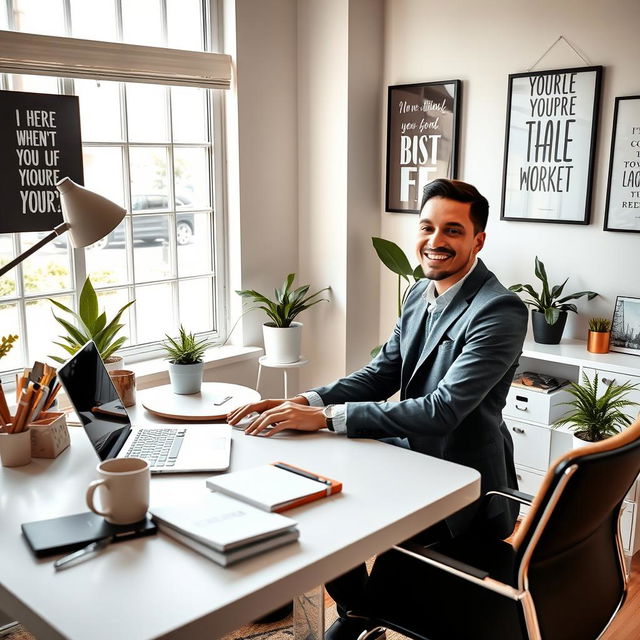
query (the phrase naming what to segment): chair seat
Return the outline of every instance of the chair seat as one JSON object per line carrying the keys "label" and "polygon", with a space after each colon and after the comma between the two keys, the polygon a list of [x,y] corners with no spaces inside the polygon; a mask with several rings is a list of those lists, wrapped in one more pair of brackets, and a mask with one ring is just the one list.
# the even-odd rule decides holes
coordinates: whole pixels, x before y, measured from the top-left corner
{"label": "chair seat", "polygon": [[[461,579],[396,550],[390,550],[376,559],[367,588],[367,615],[377,624],[414,638],[426,640],[519,640],[523,638],[520,608],[516,602]],[[499,541],[461,537],[455,540],[428,547],[454,559],[484,570],[493,578],[513,585],[514,551],[510,544]],[[415,551],[420,542],[409,540],[401,546]]]}

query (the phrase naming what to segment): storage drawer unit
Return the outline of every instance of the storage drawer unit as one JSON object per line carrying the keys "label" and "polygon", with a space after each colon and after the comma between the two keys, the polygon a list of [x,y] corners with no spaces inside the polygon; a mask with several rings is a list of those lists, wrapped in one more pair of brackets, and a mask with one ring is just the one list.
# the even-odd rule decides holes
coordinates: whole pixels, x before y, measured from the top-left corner
{"label": "storage drawer unit", "polygon": [[535,422],[545,425],[550,425],[568,411],[568,407],[564,403],[570,401],[572,397],[564,388],[548,393],[533,391],[525,388],[512,386],[509,391],[502,415],[522,420]]}

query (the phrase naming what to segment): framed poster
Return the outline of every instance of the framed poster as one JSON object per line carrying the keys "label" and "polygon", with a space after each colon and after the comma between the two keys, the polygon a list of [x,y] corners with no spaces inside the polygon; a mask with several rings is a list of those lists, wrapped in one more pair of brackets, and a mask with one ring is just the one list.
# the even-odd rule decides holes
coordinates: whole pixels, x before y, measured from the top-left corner
{"label": "framed poster", "polygon": [[65,176],[80,184],[84,184],[78,96],[6,91],[0,91],[0,201],[2,205],[0,212],[0,233],[40,231],[50,230],[63,221],[56,183]]}
{"label": "framed poster", "polygon": [[612,138],[605,212],[604,231],[615,231],[640,232],[640,96],[616,97],[615,103]]}
{"label": "framed poster", "polygon": [[514,74],[509,76],[501,213],[501,220],[509,220],[574,224],[589,224],[592,180],[602,71],[602,66]]}
{"label": "framed poster", "polygon": [[610,350],[636,355],[640,355],[640,298],[621,296],[617,296],[613,318],[611,331]]}
{"label": "framed poster", "polygon": [[437,178],[455,178],[457,174],[457,155],[459,114],[461,95],[461,80],[390,86],[388,90],[386,191],[386,212],[419,213],[423,188],[429,182]]}

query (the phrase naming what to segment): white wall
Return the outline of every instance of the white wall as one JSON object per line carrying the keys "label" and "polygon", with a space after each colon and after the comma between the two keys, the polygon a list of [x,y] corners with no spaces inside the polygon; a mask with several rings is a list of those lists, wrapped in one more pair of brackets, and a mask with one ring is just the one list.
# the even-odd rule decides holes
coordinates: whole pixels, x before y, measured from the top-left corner
{"label": "white wall", "polygon": [[[614,102],[616,96],[640,94],[638,67],[640,48],[637,27],[640,22],[640,3],[636,0],[538,0],[534,2],[507,0],[437,2],[433,0],[388,0],[385,42],[385,84],[461,79],[463,84],[459,178],[475,184],[491,203],[487,242],[481,256],[505,285],[534,281],[533,271],[534,255],[541,257],[554,284],[570,275],[566,292],[592,289],[602,295],[589,303],[578,300],[579,316],[570,315],[565,336],[585,338],[587,318],[594,315],[611,316],[616,295],[640,296],[640,235],[602,231]],[[499,221],[508,74],[527,71],[559,36],[563,35],[594,65],[604,65],[600,119],[594,177],[591,224],[587,226]],[[413,239],[416,216],[381,213],[382,235],[399,243],[413,257]],[[386,337],[394,321],[395,278],[383,270],[380,334]],[[584,62],[562,41],[533,70],[584,66]],[[384,150],[380,149],[380,162],[384,164]]]}

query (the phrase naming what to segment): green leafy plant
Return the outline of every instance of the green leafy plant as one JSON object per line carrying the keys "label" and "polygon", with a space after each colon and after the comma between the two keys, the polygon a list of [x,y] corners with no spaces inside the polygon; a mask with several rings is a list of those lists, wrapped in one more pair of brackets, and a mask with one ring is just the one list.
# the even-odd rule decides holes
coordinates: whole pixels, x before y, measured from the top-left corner
{"label": "green leafy plant", "polygon": [[[97,294],[88,276],[83,286],[79,299],[79,308],[78,313],[52,298],[48,298],[51,303],[75,319],[77,327],[71,322],[53,313],[57,322],[66,330],[67,334],[59,336],[63,342],[53,342],[62,348],[70,355],[74,355],[88,340],[93,340],[104,361],[114,354],[126,341],[126,337],[116,337],[118,333],[125,325],[119,322],[123,312],[136,301],[130,301],[121,307],[112,320],[108,322],[105,310],[100,313]],[[66,360],[58,356],[52,355],[52,359],[60,363]]]}
{"label": "green leafy plant", "polygon": [[271,320],[267,325],[283,328],[289,327],[297,315],[308,308],[322,301],[328,301],[328,298],[318,298],[319,294],[329,290],[329,286],[307,296],[310,285],[305,285],[292,290],[295,273],[291,273],[286,278],[281,289],[275,289],[275,300],[271,300],[264,295],[254,290],[248,290],[236,291],[236,293],[245,299],[250,300],[257,305],[251,309],[262,309]]}
{"label": "green leafy plant", "polygon": [[0,359],[7,355],[7,354],[12,348],[15,342],[18,338],[18,335],[12,334],[7,335],[9,336],[2,336],[0,339]]}
{"label": "green leafy plant", "polygon": [[166,334],[166,340],[162,341],[161,345],[165,352],[167,359],[174,364],[181,364],[186,365],[191,364],[202,363],[205,351],[214,344],[205,338],[198,340],[194,334],[187,332],[182,325],[180,325],[178,338],[173,338]]}
{"label": "green leafy plant", "polygon": [[546,322],[550,325],[555,324],[559,317],[562,311],[571,311],[577,314],[577,307],[573,304],[568,304],[568,301],[586,296],[589,301],[599,294],[592,291],[582,291],[561,297],[568,278],[562,284],[556,285],[550,288],[546,271],[544,265],[540,259],[536,256],[535,261],[535,274],[542,284],[541,292],[537,293],[531,284],[515,284],[509,287],[510,290],[517,293],[524,291],[532,298],[523,301],[528,305],[534,308],[545,315]]}
{"label": "green leafy plant", "polygon": [[400,247],[391,241],[377,237],[372,237],[372,243],[379,258],[385,266],[398,276],[397,293],[397,308],[398,316],[400,316],[403,304],[410,289],[413,284],[421,279],[426,278],[421,265],[412,268],[406,255]]}
{"label": "green leafy plant", "polygon": [[594,317],[589,320],[589,330],[595,332],[609,332],[611,329],[611,322],[609,319],[601,317]]}
{"label": "green leafy plant", "polygon": [[639,404],[624,397],[638,386],[627,382],[621,385],[613,383],[606,385],[603,393],[599,395],[599,380],[597,372],[592,382],[584,372],[582,385],[572,382],[567,390],[575,398],[564,404],[571,407],[571,411],[553,424],[554,428],[565,425],[579,438],[591,442],[603,440],[618,433],[632,423],[632,419],[623,412],[624,407],[638,406]]}

